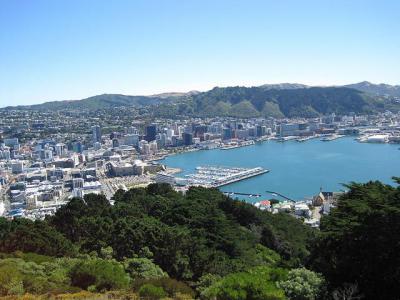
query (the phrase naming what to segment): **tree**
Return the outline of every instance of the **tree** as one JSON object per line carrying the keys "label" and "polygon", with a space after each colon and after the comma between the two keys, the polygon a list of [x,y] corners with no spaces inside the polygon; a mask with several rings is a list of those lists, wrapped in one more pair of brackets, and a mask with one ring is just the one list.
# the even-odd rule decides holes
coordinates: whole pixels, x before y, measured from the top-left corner
{"label": "tree", "polygon": [[200,293],[201,298],[204,299],[202,298],[206,299],[205,297],[205,293],[207,290],[209,288],[220,280],[221,280],[221,276],[212,274],[208,273],[210,274],[206,274],[201,277],[196,284],[196,290],[199,295]]}
{"label": "tree", "polygon": [[294,300],[313,300],[317,299],[322,293],[324,282],[323,277],[319,274],[304,268],[300,268],[296,269],[293,269],[288,272],[288,277],[286,280],[278,282],[278,286],[284,290],[285,294],[289,299]]}
{"label": "tree", "polygon": [[286,274],[284,270],[278,268],[262,267],[258,267],[245,272],[235,273],[228,275],[208,288],[203,291],[202,296],[208,299],[214,298],[218,300],[284,300],[285,296],[283,291],[277,287],[276,282],[285,278]]}
{"label": "tree", "polygon": [[8,253],[16,251],[29,252],[52,256],[67,256],[75,254],[76,252],[75,246],[60,233],[43,221],[37,221],[33,222],[28,220],[14,220],[9,222],[9,231],[4,233],[3,232],[4,238],[0,240],[0,251]]}
{"label": "tree", "polygon": [[77,264],[71,271],[71,275],[72,285],[79,287],[83,289],[89,289],[99,291],[117,289],[122,289],[127,287],[129,283],[129,276],[125,272],[123,267],[120,263],[110,260],[94,259],[90,259]]}
{"label": "tree", "polygon": [[341,197],[336,208],[329,215],[322,218],[320,227],[321,234],[314,244],[310,266],[315,270],[322,273],[329,282],[330,291],[343,287],[344,283],[357,283],[360,292],[368,299],[398,299],[400,288],[398,281],[400,277],[400,243],[396,242],[400,240],[400,189],[375,181],[363,184],[353,183],[348,185],[349,191]]}
{"label": "tree", "polygon": [[124,260],[123,264],[126,271],[131,277],[133,279],[141,278],[144,279],[153,279],[157,278],[168,277],[168,274],[166,273],[157,265],[150,259],[146,258],[130,258]]}
{"label": "tree", "polygon": [[363,298],[363,296],[359,294],[358,285],[356,284],[344,284],[344,286],[337,289],[332,292],[332,296],[333,300],[358,300]]}
{"label": "tree", "polygon": [[155,286],[151,284],[144,284],[139,290],[139,295],[144,298],[154,300],[163,298],[167,296],[167,295],[163,288],[161,287]]}

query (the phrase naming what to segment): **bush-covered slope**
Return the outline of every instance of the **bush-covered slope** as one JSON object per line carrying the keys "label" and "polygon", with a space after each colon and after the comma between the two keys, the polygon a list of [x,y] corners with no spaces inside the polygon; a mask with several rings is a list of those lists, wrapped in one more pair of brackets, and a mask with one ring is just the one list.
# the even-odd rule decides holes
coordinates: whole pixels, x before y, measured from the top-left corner
{"label": "bush-covered slope", "polygon": [[[267,89],[260,87],[229,87],[225,88],[215,88],[207,92],[198,94],[192,97],[195,114],[206,115],[216,115],[215,107],[221,108],[221,103],[226,103],[225,109],[221,114],[226,115],[243,117],[258,116],[313,117],[330,113],[343,114],[352,112],[359,113],[370,113],[384,110],[385,106],[385,101],[377,96],[371,96],[362,92],[350,88],[332,87],[321,87],[286,89]],[[234,109],[238,107],[239,105],[241,109]]]}
{"label": "bush-covered slope", "polygon": [[[399,248],[400,232],[400,188],[376,182],[362,184],[351,183],[330,215],[322,217],[320,232],[304,226],[302,222],[287,214],[272,214],[261,211],[246,203],[230,199],[215,189],[192,188],[185,195],[175,192],[166,184],[155,184],[144,188],[116,192],[114,207],[103,196],[87,195],[84,200],[74,199],[46,221],[8,220],[0,218],[0,259],[0,295],[16,295],[24,293],[43,294],[72,293],[81,289],[96,292],[118,289],[156,300],[166,296],[176,299],[234,299],[238,300],[293,299],[397,299],[400,292],[398,282],[400,274]],[[312,271],[302,268],[304,262]]]}

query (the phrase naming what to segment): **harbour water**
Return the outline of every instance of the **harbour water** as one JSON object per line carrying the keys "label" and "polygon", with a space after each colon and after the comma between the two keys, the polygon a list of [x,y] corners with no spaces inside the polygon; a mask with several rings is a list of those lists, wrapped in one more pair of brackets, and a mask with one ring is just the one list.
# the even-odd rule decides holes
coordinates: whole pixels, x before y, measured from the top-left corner
{"label": "harbour water", "polygon": [[[373,144],[359,143],[351,137],[347,137],[327,142],[323,142],[318,139],[311,140],[301,143],[294,141],[283,142],[269,141],[250,146],[225,150],[215,149],[185,153],[167,157],[163,162],[168,166],[183,169],[177,176],[194,173],[197,166],[206,165],[212,165],[232,167],[243,167],[247,168],[260,167],[270,170],[270,172],[238,182],[221,187],[221,191],[228,191],[262,195],[261,199],[274,197],[264,191],[275,191],[293,199],[300,200],[310,197],[318,193],[321,187],[324,191],[339,191],[345,189],[341,183],[348,183],[352,181],[363,182],[370,180],[380,180],[386,183],[393,183],[391,176],[400,176],[400,156],[399,145],[391,144]],[[247,201],[252,202],[261,200],[253,198],[242,198]]]}

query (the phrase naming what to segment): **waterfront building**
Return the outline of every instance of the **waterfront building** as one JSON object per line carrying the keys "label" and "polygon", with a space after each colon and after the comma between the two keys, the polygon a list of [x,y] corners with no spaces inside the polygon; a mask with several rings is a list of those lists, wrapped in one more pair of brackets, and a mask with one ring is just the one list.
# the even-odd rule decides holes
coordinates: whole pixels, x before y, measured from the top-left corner
{"label": "waterfront building", "polygon": [[227,140],[232,139],[233,135],[232,133],[232,129],[230,128],[224,128],[223,131],[223,140]]}
{"label": "waterfront building", "polygon": [[182,136],[184,145],[187,146],[192,145],[193,143],[193,135],[190,133],[188,133],[184,132]]}
{"label": "waterfront building", "polygon": [[172,185],[172,186],[175,185],[175,178],[174,176],[169,174],[165,172],[159,172],[156,174],[155,181],[157,183],[166,183]]}

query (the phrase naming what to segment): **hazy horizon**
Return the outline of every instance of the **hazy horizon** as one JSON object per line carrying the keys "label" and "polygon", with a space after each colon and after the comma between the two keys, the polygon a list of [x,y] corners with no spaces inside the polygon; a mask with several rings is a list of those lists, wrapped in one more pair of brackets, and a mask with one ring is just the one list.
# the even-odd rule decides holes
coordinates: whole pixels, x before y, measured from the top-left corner
{"label": "hazy horizon", "polygon": [[77,100],[101,94],[149,95],[172,92],[205,91],[217,86],[258,86],[263,84],[298,83],[315,86],[343,85],[364,81],[399,85],[400,71],[400,38],[398,34],[400,27],[400,1],[320,1],[312,0],[304,2],[294,1],[203,1],[199,2],[179,1],[133,1],[121,0],[113,2],[88,0],[19,2],[2,0],[0,7],[0,107],[37,104],[50,101]]}

